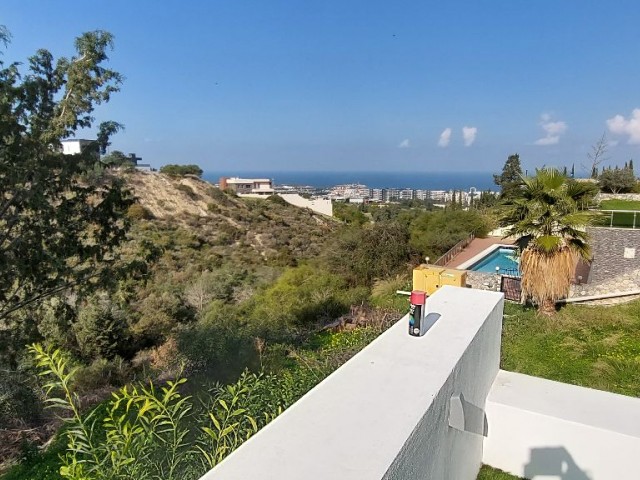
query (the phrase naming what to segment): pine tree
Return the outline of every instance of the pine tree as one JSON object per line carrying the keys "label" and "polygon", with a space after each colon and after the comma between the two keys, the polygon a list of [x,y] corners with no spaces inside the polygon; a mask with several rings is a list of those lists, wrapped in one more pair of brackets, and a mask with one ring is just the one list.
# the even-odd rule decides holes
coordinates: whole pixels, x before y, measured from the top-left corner
{"label": "pine tree", "polygon": [[572,164],[571,173],[571,178],[574,178],[575,176],[575,164]]}
{"label": "pine tree", "polygon": [[515,191],[519,189],[522,183],[522,170],[519,156],[517,153],[509,156],[503,167],[501,175],[494,175],[494,183],[501,187],[501,198],[507,198],[513,196]]}
{"label": "pine tree", "polygon": [[563,175],[566,176],[568,175],[568,170],[566,166],[564,166],[563,171]]}
{"label": "pine tree", "polygon": [[634,172],[633,159],[630,159],[629,164],[629,169],[633,172]]}

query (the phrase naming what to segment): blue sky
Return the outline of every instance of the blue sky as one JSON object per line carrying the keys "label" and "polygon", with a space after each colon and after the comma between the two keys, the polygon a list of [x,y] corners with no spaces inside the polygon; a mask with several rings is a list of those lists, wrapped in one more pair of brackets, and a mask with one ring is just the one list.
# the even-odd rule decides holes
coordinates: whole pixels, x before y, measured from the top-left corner
{"label": "blue sky", "polygon": [[157,166],[167,163],[198,163],[206,170],[307,170],[498,171],[510,153],[519,152],[525,166],[588,164],[587,153],[605,130],[610,140],[610,163],[621,163],[640,154],[640,109],[640,40],[640,3],[636,0],[436,1],[241,1],[67,1],[3,0],[0,4],[0,24],[6,25],[14,37],[3,59],[24,60],[38,48],[45,47],[57,55],[71,55],[74,36],[98,28],[112,32],[117,40],[109,65],[127,76],[121,92],[95,113],[99,120],[113,119],[126,124],[126,131],[114,138],[112,148],[135,153]]}

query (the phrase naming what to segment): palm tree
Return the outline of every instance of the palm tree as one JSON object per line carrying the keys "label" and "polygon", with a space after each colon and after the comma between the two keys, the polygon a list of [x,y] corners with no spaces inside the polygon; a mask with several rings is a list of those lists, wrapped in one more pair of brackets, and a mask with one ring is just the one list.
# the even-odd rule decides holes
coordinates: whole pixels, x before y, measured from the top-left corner
{"label": "palm tree", "polygon": [[592,222],[594,213],[586,210],[597,192],[597,188],[593,183],[573,181],[555,169],[544,168],[536,171],[535,177],[522,177],[522,183],[509,200],[500,223],[507,228],[505,236],[515,236],[520,247],[520,266],[522,277],[522,289],[524,298],[532,300],[538,307],[539,312],[546,315],[554,315],[556,302],[568,295],[570,286],[578,259],[590,260],[590,251],[584,227]]}

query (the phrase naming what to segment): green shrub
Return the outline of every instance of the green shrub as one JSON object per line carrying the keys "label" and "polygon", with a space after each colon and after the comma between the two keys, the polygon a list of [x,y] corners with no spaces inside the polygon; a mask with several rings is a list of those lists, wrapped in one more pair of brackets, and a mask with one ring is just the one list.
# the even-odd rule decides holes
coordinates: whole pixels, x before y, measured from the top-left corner
{"label": "green shrub", "polygon": [[194,175],[199,177],[203,174],[203,170],[197,165],[192,164],[188,165],[169,164],[161,167],[159,172],[172,176],[177,176]]}
{"label": "green shrub", "polygon": [[35,377],[32,372],[24,369],[3,369],[0,369],[0,429],[7,429],[27,425],[36,425],[41,421],[43,414],[43,403]]}
{"label": "green shrub", "polygon": [[265,199],[274,204],[285,206],[289,204],[279,195],[271,195]]}
{"label": "green shrub", "polygon": [[65,419],[69,427],[63,432],[67,442],[66,454],[60,456],[62,463],[60,476],[73,480],[90,479],[103,480],[118,478],[160,478],[168,480],[195,479],[213,467],[275,416],[282,408],[270,412],[264,411],[260,417],[254,419],[250,414],[256,391],[261,390],[263,395],[269,390],[261,389],[262,376],[245,373],[233,384],[212,389],[210,398],[204,402],[204,411],[196,411],[197,404],[188,396],[181,395],[180,388],[187,379],[167,382],[166,386],[158,387],[153,384],[124,387],[118,391],[102,406],[85,415],[80,414],[79,399],[73,387],[74,373],[64,355],[58,350],[45,349],[37,344],[28,348],[36,360],[41,376],[46,379],[45,391],[51,404],[67,411],[71,415]]}
{"label": "green shrub", "polygon": [[153,216],[145,207],[138,203],[135,203],[129,207],[126,214],[129,219],[134,220],[147,220],[153,218]]}

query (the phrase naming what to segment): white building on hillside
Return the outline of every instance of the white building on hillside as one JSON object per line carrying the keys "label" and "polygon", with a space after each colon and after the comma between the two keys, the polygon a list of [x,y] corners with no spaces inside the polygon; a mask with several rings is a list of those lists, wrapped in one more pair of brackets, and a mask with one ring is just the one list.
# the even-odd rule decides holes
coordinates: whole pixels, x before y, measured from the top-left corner
{"label": "white building on hillside", "polygon": [[274,191],[271,179],[255,179],[232,177],[229,178],[225,177],[221,177],[219,181],[219,188],[223,190],[228,189],[232,190],[239,195],[264,195],[266,196],[273,195],[275,191]]}
{"label": "white building on hillside", "polygon": [[66,139],[61,141],[62,145],[62,150],[63,154],[68,155],[74,155],[82,153],[86,147],[96,142],[95,140],[81,139]]}

